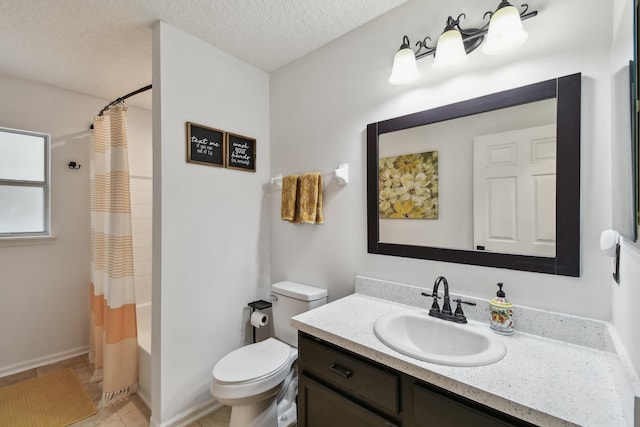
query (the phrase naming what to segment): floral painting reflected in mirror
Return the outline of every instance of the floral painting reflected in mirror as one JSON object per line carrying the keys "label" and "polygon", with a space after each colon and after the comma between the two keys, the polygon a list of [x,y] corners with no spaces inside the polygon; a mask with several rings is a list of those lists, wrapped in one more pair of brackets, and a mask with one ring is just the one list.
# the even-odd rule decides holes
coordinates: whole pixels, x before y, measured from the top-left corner
{"label": "floral painting reflected in mirror", "polygon": [[379,218],[384,219],[438,219],[439,212],[438,205],[438,151],[433,151],[380,158],[379,163]]}

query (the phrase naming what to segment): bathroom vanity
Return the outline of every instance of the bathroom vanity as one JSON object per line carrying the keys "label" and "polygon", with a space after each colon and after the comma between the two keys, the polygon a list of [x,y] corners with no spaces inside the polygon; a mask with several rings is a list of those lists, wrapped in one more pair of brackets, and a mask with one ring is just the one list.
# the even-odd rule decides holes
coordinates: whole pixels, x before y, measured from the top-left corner
{"label": "bathroom vanity", "polygon": [[[633,396],[638,394],[638,382],[626,368],[626,355],[618,351],[615,334],[607,323],[531,309],[521,309],[514,335],[501,337],[508,349],[503,359],[490,365],[471,367],[447,366],[418,360],[386,347],[373,333],[373,323],[382,316],[397,312],[427,313],[431,299],[418,297],[422,288],[358,277],[356,281],[356,293],[295,317],[291,321],[299,330],[299,357],[298,426],[420,426],[443,425],[506,426],[633,426]],[[483,322],[488,329],[488,301],[478,300],[477,311],[464,309],[472,323]]]}
{"label": "bathroom vanity", "polygon": [[530,426],[534,425],[503,413],[372,361],[307,334],[299,333],[299,352],[298,425],[304,427],[344,426],[348,427],[403,426],[496,426]]}

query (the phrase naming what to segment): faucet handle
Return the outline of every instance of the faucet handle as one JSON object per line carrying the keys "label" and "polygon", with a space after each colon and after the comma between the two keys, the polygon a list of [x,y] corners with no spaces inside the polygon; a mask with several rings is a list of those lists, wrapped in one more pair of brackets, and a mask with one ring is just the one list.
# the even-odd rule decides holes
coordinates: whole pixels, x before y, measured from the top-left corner
{"label": "faucet handle", "polygon": [[455,317],[457,322],[462,323],[467,323],[467,321],[466,316],[465,316],[461,306],[462,304],[466,304],[472,306],[476,306],[476,303],[468,301],[465,301],[460,298],[459,298],[452,300],[457,303],[456,304],[456,308],[454,313],[454,317]]}
{"label": "faucet handle", "polygon": [[436,294],[431,294],[424,292],[422,292],[421,295],[427,297],[432,297],[438,299],[442,298]]}
{"label": "faucet handle", "polygon": [[462,304],[466,304],[472,306],[476,306],[476,303],[469,301],[465,301],[460,298],[456,298],[458,299],[453,299],[452,301],[457,303],[458,305]]}
{"label": "faucet handle", "polygon": [[423,292],[420,294],[423,296],[429,297],[433,297],[433,302],[429,312],[431,314],[440,314],[440,308],[437,299],[441,299],[440,298],[437,294],[430,294]]}

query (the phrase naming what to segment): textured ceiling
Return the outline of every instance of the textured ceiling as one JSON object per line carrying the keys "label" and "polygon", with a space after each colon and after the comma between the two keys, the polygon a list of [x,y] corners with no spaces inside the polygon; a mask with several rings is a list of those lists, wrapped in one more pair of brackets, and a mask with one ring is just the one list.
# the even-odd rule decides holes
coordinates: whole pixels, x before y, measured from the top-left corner
{"label": "textured ceiling", "polygon": [[[15,76],[107,99],[115,99],[151,82],[151,29],[154,22],[161,20],[208,42],[226,52],[268,72],[275,70],[373,19],[408,0],[83,0],[0,0],[0,74]],[[150,108],[150,95],[131,98],[131,104]]]}

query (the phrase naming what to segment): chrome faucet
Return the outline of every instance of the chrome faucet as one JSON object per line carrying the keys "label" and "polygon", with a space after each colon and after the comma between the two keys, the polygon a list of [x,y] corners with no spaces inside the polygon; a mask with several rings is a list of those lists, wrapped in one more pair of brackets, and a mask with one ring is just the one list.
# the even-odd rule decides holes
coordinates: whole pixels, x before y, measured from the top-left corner
{"label": "chrome faucet", "polygon": [[[458,298],[453,301],[457,303],[455,312],[452,312],[450,301],[449,288],[448,283],[445,277],[440,276],[435,279],[432,294],[422,292],[421,295],[429,297],[433,297],[433,302],[429,312],[430,316],[459,323],[467,323],[467,319],[463,312],[461,305],[464,304],[475,306],[476,304],[472,302],[461,300],[463,299]],[[444,300],[442,309],[441,310],[437,300],[441,298],[438,295],[438,289],[441,282],[444,286]]]}

